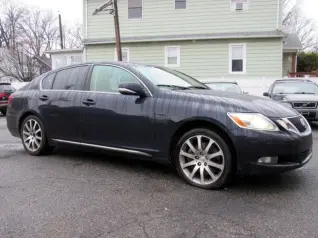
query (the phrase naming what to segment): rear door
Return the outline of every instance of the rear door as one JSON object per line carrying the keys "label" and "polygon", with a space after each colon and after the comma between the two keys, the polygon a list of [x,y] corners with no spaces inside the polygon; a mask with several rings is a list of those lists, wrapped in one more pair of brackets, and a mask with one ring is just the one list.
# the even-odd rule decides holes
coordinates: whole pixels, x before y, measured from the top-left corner
{"label": "rear door", "polygon": [[90,66],[83,65],[85,66],[78,66],[60,70],[56,73],[51,74],[42,80],[42,89],[40,92],[38,101],[40,113],[43,118],[45,128],[49,137],[55,139],[71,141],[78,141],[80,137],[80,125],[79,121],[80,116],[81,96],[85,87],[87,76]]}

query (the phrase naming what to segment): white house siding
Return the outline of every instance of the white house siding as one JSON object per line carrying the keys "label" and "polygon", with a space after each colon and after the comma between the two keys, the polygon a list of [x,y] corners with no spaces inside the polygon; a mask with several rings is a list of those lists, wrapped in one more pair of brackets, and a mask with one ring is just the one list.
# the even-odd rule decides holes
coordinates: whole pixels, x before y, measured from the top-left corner
{"label": "white house siding", "polygon": [[[128,19],[128,0],[120,0],[118,3],[121,35],[124,37],[155,36],[182,34],[202,34],[215,33],[248,32],[273,31],[282,28],[279,20],[281,15],[278,6],[279,0],[248,0],[248,10],[240,11],[231,11],[230,0],[187,0],[187,9],[183,10],[175,10],[175,0],[143,0],[143,19]],[[105,12],[99,14],[94,16],[92,14],[96,8],[105,3],[105,0],[84,0],[84,25],[87,30],[86,39],[100,39],[114,37],[114,27],[113,16]]]}
{"label": "white house siding", "polygon": [[[165,65],[165,46],[180,46],[180,67],[174,68],[195,77],[202,81],[211,80],[233,80],[238,81],[245,90],[254,94],[258,95],[268,88],[273,81],[281,78],[282,74],[282,54],[281,39],[250,39],[248,40],[213,40],[168,42],[146,43],[137,43],[123,44],[122,48],[129,48],[130,54],[130,61],[135,63],[152,64],[163,66]],[[246,43],[247,59],[246,74],[238,75],[229,74],[229,44],[234,44],[236,43]],[[87,60],[92,62],[101,61],[115,61],[115,44],[104,45],[90,45],[86,47]]]}
{"label": "white house siding", "polygon": [[292,72],[292,53],[284,53],[283,56],[283,77],[289,76],[287,75],[289,74],[287,73]]}

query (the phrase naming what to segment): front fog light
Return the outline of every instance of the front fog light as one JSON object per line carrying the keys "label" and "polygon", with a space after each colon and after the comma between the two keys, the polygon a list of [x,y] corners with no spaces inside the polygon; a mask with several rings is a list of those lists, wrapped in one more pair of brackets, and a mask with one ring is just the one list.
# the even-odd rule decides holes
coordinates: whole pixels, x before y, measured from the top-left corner
{"label": "front fog light", "polygon": [[276,156],[272,157],[263,157],[259,158],[258,163],[267,164],[277,164],[278,160],[278,157]]}

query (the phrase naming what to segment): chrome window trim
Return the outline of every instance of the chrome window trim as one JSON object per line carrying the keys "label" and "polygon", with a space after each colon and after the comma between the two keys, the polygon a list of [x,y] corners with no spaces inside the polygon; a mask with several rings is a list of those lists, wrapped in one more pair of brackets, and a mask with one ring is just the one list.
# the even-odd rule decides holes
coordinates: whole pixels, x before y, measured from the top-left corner
{"label": "chrome window trim", "polygon": [[[149,89],[139,77],[132,72],[125,68],[117,65],[110,64],[106,64],[100,63],[102,64],[96,64],[92,65],[93,67],[98,66],[109,66],[116,67],[122,69],[126,71],[132,75],[145,87],[148,92],[151,98],[153,95]],[[75,92],[91,92],[98,93],[115,94],[119,94],[121,93],[106,92],[98,91],[94,91],[76,90],[63,90],[47,89],[43,89],[42,86],[43,81],[48,75],[44,77],[43,77],[40,82],[40,91],[63,91],[68,92],[66,91]],[[66,69],[61,69],[60,71],[63,70],[70,69],[68,68],[64,68]],[[57,72],[53,72],[51,73],[56,73],[60,72],[58,71]],[[73,67],[69,67],[72,68],[74,68]],[[91,65],[86,65],[89,66]],[[83,66],[85,66],[84,64]],[[73,66],[75,67],[77,66]]]}
{"label": "chrome window trim", "polygon": [[153,157],[150,154],[134,150],[127,149],[123,149],[115,147],[104,146],[93,144],[78,142],[65,140],[57,139],[52,139],[53,141],[63,143],[75,145],[77,145],[89,147],[96,148],[113,151],[120,152],[128,153],[133,154],[145,156],[149,157]]}

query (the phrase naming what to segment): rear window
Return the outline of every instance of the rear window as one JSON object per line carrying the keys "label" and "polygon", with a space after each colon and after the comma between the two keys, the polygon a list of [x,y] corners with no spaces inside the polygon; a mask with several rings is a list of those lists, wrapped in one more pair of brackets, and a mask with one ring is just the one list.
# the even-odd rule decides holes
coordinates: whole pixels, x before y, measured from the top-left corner
{"label": "rear window", "polygon": [[88,69],[89,71],[89,66],[78,66],[80,67],[75,67],[59,71],[56,75],[55,78],[53,85],[53,90],[84,90],[87,76]]}
{"label": "rear window", "polygon": [[10,85],[0,85],[0,92],[9,91],[13,92],[16,90]]}

